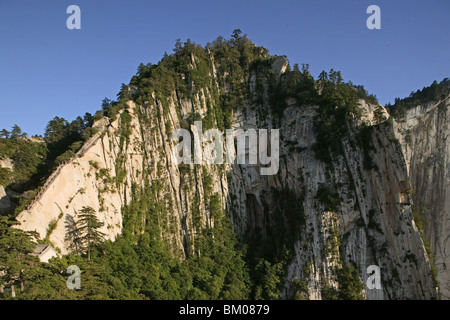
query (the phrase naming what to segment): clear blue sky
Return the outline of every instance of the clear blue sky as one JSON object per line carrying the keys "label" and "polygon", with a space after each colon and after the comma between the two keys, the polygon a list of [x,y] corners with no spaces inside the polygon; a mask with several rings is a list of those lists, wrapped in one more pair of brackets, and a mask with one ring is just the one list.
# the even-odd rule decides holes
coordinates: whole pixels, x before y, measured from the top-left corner
{"label": "clear blue sky", "polygon": [[[0,127],[10,130],[13,124],[17,124],[30,135],[43,134],[48,121],[58,115],[70,121],[87,112],[94,114],[104,97],[115,99],[122,83],[128,83],[140,63],[157,63],[165,52],[171,53],[177,37],[184,41],[188,39],[203,45],[221,35],[228,39],[234,29],[239,28],[254,42],[269,49],[271,54],[286,55],[291,63],[308,63],[315,78],[323,70],[335,69],[341,71],[345,81],[350,80],[356,84],[362,84],[384,104],[393,102],[394,98],[407,96],[413,91],[450,76],[450,0],[411,0],[407,1],[357,0],[274,1],[256,0],[161,0],[157,1],[49,0],[42,1],[0,0]],[[381,7],[381,30],[370,30],[366,28],[367,8],[371,3]],[[74,4],[81,8],[81,30],[70,30],[66,28],[67,7]]]}

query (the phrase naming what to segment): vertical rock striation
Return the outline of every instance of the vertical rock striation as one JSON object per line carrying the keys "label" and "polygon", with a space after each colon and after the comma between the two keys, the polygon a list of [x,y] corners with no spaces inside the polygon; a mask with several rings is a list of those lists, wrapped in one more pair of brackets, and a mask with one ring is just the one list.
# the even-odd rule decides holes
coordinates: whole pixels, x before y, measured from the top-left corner
{"label": "vertical rock striation", "polygon": [[448,98],[438,102],[431,102],[427,105],[420,105],[406,111],[405,117],[400,119],[396,122],[396,135],[400,141],[408,170],[408,174],[413,190],[412,199],[417,211],[425,220],[424,227],[425,238],[429,241],[430,248],[435,256],[435,264],[437,271],[437,278],[440,283],[442,298],[450,300],[450,274],[449,270],[450,262],[450,224],[449,220],[450,206],[450,144],[448,140],[449,130],[449,113],[450,99]]}
{"label": "vertical rock striation", "polygon": [[[164,214],[160,221],[163,238],[172,244],[173,253],[184,260],[194,248],[196,235],[204,228],[213,228],[216,217],[211,214],[212,196],[226,209],[236,233],[252,252],[262,252],[282,260],[286,273],[282,292],[285,299],[298,294],[307,299],[328,299],[331,292],[344,286],[340,273],[347,265],[357,270],[364,285],[368,277],[367,266],[378,265],[381,271],[381,289],[365,289],[362,294],[369,299],[428,299],[436,297],[436,290],[424,244],[414,223],[409,200],[408,168],[399,145],[395,141],[392,126],[385,123],[363,127],[356,122],[350,124],[342,123],[348,133],[339,141],[342,152],[333,155],[328,163],[317,159],[314,149],[317,138],[318,105],[298,103],[296,98],[288,98],[281,113],[270,98],[271,85],[278,82],[289,69],[286,57],[270,58],[265,50],[255,46],[252,50],[260,63],[261,69],[246,67],[242,74],[226,72],[226,61],[207,50],[187,55],[186,72],[174,75],[173,81],[188,81],[190,93],[185,95],[180,88],[166,89],[164,98],[155,90],[141,95],[147,98],[129,100],[115,119],[97,124],[100,130],[75,158],[61,167],[32,205],[17,216],[23,229],[36,231],[64,253],[70,252],[67,231],[82,206],[91,206],[105,224],[102,231],[113,241],[127,224],[135,235],[143,231],[146,221],[143,215],[123,210],[124,206],[139,195],[139,190],[152,189],[157,204]],[[235,129],[280,129],[279,171],[274,175],[261,176],[261,164],[220,164],[216,165],[174,164],[171,151],[177,142],[171,139],[173,130],[182,127],[194,132],[194,119],[203,119],[205,128],[223,128],[227,125]],[[374,106],[361,101],[362,114],[371,122]],[[234,103],[232,112],[225,108],[216,109],[230,101]],[[196,78],[195,69],[206,72],[202,78]],[[225,116],[219,120],[218,113],[231,114],[229,119]],[[142,94],[141,82],[135,92]],[[232,76],[236,78],[232,84],[227,80]]]}

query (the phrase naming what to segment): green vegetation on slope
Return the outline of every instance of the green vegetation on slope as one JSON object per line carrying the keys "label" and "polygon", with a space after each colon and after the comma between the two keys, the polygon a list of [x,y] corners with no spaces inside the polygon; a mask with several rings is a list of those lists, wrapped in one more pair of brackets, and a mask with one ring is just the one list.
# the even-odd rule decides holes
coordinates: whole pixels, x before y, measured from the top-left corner
{"label": "green vegetation on slope", "polygon": [[87,112],[83,118],[78,117],[70,123],[63,118],[56,117],[47,124],[44,138],[40,137],[27,137],[27,134],[22,132],[20,126],[14,125],[11,131],[4,129],[0,132],[1,136],[0,141],[0,160],[5,159],[10,159],[13,166],[13,170],[6,168],[0,168],[0,185],[4,186],[6,190],[12,191],[18,195],[13,198],[16,213],[21,212],[37,193],[39,188],[56,168],[60,164],[74,157],[76,153],[82,145],[96,131],[92,127],[93,117]]}
{"label": "green vegetation on slope", "polygon": [[436,80],[429,86],[411,93],[410,96],[402,99],[396,98],[393,105],[389,104],[385,106],[393,116],[398,119],[404,117],[407,110],[414,107],[432,102],[436,103],[446,98],[450,95],[450,78],[444,78],[439,84]]}
{"label": "green vegetation on slope", "polygon": [[420,205],[412,207],[413,218],[417,228],[419,232],[425,247],[430,263],[431,270],[433,278],[437,287],[440,284],[437,278],[438,271],[435,265],[436,256],[431,249],[430,245],[428,241],[425,236],[424,229],[426,225],[426,221],[424,217],[424,208]]}
{"label": "green vegetation on slope", "polygon": [[[219,194],[213,194],[211,177],[203,170],[202,182],[206,199],[201,199],[197,191],[193,193],[191,213],[192,227],[196,232],[195,236],[172,221],[171,199],[167,196],[164,178],[148,181],[145,187],[132,186],[133,200],[122,209],[123,221],[123,233],[115,242],[97,240],[89,246],[89,254],[83,250],[45,264],[35,263],[34,271],[27,274],[24,289],[18,298],[29,299],[67,298],[74,299],[279,299],[286,278],[287,268],[293,257],[293,244],[298,238],[305,221],[301,195],[297,195],[287,189],[271,191],[274,202],[274,212],[268,219],[266,230],[257,230],[247,239],[237,239]],[[280,119],[286,107],[286,98],[294,98],[297,106],[318,105],[318,114],[315,120],[317,139],[314,149],[317,159],[330,163],[332,154],[341,152],[340,141],[347,132],[347,124],[359,115],[358,98],[375,104],[377,99],[361,86],[344,83],[338,71],[323,72],[316,81],[306,65],[289,68],[278,80],[272,70],[273,57],[269,56],[267,50],[254,44],[236,29],[230,40],[218,38],[204,48],[189,40],[183,44],[177,40],[173,54],[164,56],[158,64],[141,64],[128,85],[123,84],[117,101],[103,99],[102,108],[94,117],[77,118],[72,124],[58,117],[49,122],[46,133],[42,151],[34,150],[26,153],[37,157],[46,168],[33,186],[37,187],[53,167],[72,157],[93,132],[92,121],[106,115],[113,121],[120,114],[120,152],[115,163],[117,188],[126,178],[124,151],[129,142],[131,116],[127,111],[126,101],[131,98],[139,106],[147,107],[148,119],[140,113],[140,122],[162,121],[167,131],[172,130],[168,120],[169,105],[184,100],[196,101],[195,97],[205,91],[207,114],[203,120],[206,128],[217,127],[223,130],[231,127],[233,114],[238,108],[247,105],[259,107],[261,113],[270,111]],[[352,267],[344,265],[338,273],[340,291],[325,293],[324,297],[356,298],[359,287],[357,271]],[[65,285],[67,265],[79,265],[82,271],[83,284],[81,290],[69,291]],[[317,196],[329,210],[335,210],[339,203],[339,198],[324,187],[319,190]],[[169,237],[177,231],[187,233],[182,236],[187,259],[183,260]],[[5,144],[4,154],[12,159],[17,151],[13,139],[5,136],[0,142]],[[200,210],[200,199],[204,202],[215,227],[202,224]],[[196,105],[186,119],[178,119],[184,128],[201,118]],[[190,175],[182,184],[200,185],[192,182],[200,172],[180,166],[180,172]],[[256,95],[250,92],[250,79],[253,73],[256,77]],[[6,226],[1,236],[7,241],[12,233]],[[27,174],[38,164],[24,162]],[[3,278],[4,282],[15,283],[14,280]]]}
{"label": "green vegetation on slope", "polygon": [[[163,216],[168,214],[162,205],[154,187],[148,187],[146,190],[135,194],[137,198],[124,208],[124,231],[122,236],[114,242],[91,241],[89,251],[82,255],[70,254],[61,259],[55,258],[47,265],[34,260],[33,269],[21,278],[13,279],[11,270],[0,277],[0,283],[14,285],[21,281],[24,291],[16,296],[20,299],[47,299],[51,298],[64,299],[247,299],[249,295],[250,282],[247,268],[243,259],[244,250],[235,237],[228,219],[220,204],[211,205],[216,221],[214,228],[204,228],[196,241],[197,245],[196,250],[186,261],[181,261],[173,255],[169,244],[161,238],[161,233],[165,230],[161,223]],[[0,232],[0,243],[9,243],[8,250],[23,253],[31,252],[33,246],[31,240],[27,240],[26,249],[21,247],[21,242],[13,242],[17,233],[24,233],[20,230],[15,231],[6,223],[7,218],[3,216]],[[69,264],[78,265],[82,271],[82,283],[81,290],[69,291],[65,286],[65,270]],[[129,222],[137,216],[145,219],[144,233],[136,234],[134,224]],[[3,255],[0,251],[1,265],[10,266],[9,258]],[[23,264],[13,268],[19,270],[29,263],[24,260]],[[0,298],[10,298],[7,293]]]}

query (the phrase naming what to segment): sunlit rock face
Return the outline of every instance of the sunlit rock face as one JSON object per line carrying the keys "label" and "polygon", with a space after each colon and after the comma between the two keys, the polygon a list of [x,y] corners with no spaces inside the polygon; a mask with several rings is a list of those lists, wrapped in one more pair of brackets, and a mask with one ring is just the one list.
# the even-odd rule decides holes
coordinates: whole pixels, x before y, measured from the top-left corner
{"label": "sunlit rock face", "polygon": [[[172,132],[195,111],[201,119],[205,118],[217,87],[227,91],[227,85],[217,76],[218,64],[211,56],[211,84],[200,89],[188,99],[171,92],[164,104],[157,99],[139,106],[130,100],[117,118],[96,123],[99,131],[74,159],[60,167],[45,185],[35,202],[17,216],[23,229],[37,231],[42,239],[46,237],[64,254],[70,251],[67,239],[68,228],[84,205],[92,207],[104,225],[101,230],[112,241],[121,234],[124,220],[133,221],[136,234],[142,230],[146,222],[124,216],[123,208],[133,197],[136,189],[152,186],[157,190],[155,197],[166,213],[162,228],[162,237],[172,244],[173,253],[183,260],[197,233],[203,228],[215,227],[207,198],[217,193],[239,239],[255,243],[265,240],[286,244],[291,249],[282,298],[291,298],[296,289],[294,283],[304,283],[303,297],[309,299],[324,299],[323,289],[339,287],[338,270],[344,265],[353,265],[366,285],[368,267],[374,265],[380,268],[381,289],[365,289],[363,293],[367,299],[428,299],[436,297],[436,287],[431,275],[430,263],[422,240],[413,220],[409,193],[411,177],[416,176],[432,185],[421,185],[424,191],[418,192],[415,181],[411,179],[417,203],[427,193],[437,197],[435,205],[442,202],[442,209],[437,221],[444,221],[442,213],[449,203],[444,193],[434,192],[447,187],[444,173],[438,181],[431,178],[434,171],[411,162],[416,153],[401,147],[394,139],[393,125],[372,123],[375,106],[360,101],[365,122],[369,124],[365,143],[373,146],[369,151],[360,141],[361,129],[358,123],[349,126],[347,136],[341,140],[342,153],[334,156],[329,164],[316,159],[313,146],[316,141],[315,118],[319,107],[314,105],[298,105],[295,99],[287,99],[283,113],[275,115],[267,91],[267,79],[250,72],[241,79],[249,88],[250,95],[256,95],[256,90],[263,90],[259,101],[242,96],[242,102],[232,116],[231,127],[235,129],[279,129],[279,168],[274,175],[261,175],[261,164],[179,165],[173,162],[172,151],[177,142],[171,139]],[[273,60],[271,70],[279,80],[289,66],[284,56]],[[438,237],[432,244],[435,248],[445,240],[437,236],[445,234],[432,223],[427,228],[427,234]],[[430,131],[440,134],[435,120],[429,120]],[[425,157],[425,148],[420,156],[424,159],[437,155],[432,151]],[[364,165],[366,157],[372,158],[372,166]],[[197,58],[192,54],[191,65],[197,65]],[[441,155],[445,161],[441,165],[448,164],[446,153]],[[56,223],[56,227],[49,232],[49,225]],[[122,119],[122,113],[127,113],[127,122]],[[447,123],[442,119],[441,128]]]}

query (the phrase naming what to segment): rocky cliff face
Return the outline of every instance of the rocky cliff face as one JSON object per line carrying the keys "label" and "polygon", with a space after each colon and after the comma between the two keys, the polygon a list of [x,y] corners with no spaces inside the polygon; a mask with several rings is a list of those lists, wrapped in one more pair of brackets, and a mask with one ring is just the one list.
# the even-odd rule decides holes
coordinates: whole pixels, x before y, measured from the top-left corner
{"label": "rocky cliff face", "polygon": [[[261,175],[261,164],[222,164],[202,165],[173,163],[172,151],[177,142],[171,139],[172,130],[182,127],[196,131],[191,121],[193,115],[204,120],[210,116],[212,106],[219,104],[219,94],[230,94],[231,90],[220,71],[222,65],[210,54],[208,58],[208,82],[189,97],[184,97],[176,90],[169,91],[164,99],[154,94],[145,101],[129,101],[116,118],[97,123],[99,131],[71,161],[61,166],[44,187],[35,202],[17,217],[23,229],[38,231],[41,238],[46,238],[64,253],[70,251],[67,233],[82,206],[91,206],[105,224],[102,230],[112,240],[121,233],[124,224],[131,224],[136,235],[144,228],[145,220],[139,215],[123,212],[122,208],[144,188],[153,188],[157,203],[165,213],[162,224],[162,236],[172,244],[174,254],[183,259],[192,248],[196,234],[203,228],[214,227],[215,218],[211,213],[211,196],[215,195],[230,217],[234,229],[241,240],[248,243],[251,250],[259,250],[264,244],[273,255],[282,255],[283,250],[289,249],[283,297],[290,298],[296,292],[309,299],[327,298],[326,291],[340,286],[339,270],[345,265],[355,266],[364,284],[369,276],[367,267],[376,264],[381,270],[381,289],[365,289],[363,293],[369,299],[428,299],[436,297],[436,287],[431,275],[430,265],[425,248],[412,216],[409,195],[408,167],[410,158],[405,162],[401,147],[395,142],[393,128],[388,124],[371,125],[362,130],[358,123],[346,124],[348,133],[341,141],[341,153],[333,155],[329,163],[318,160],[313,149],[317,139],[315,119],[319,107],[314,105],[300,105],[296,99],[289,99],[281,114],[275,112],[269,98],[268,69],[261,74],[251,71],[241,76],[240,81],[250,88],[247,95],[238,95],[239,102],[230,119],[232,128],[246,130],[251,128],[280,129],[279,169],[275,175]],[[278,82],[287,68],[287,60],[277,57],[269,66]],[[373,119],[374,106],[361,101],[363,113],[368,120]],[[190,68],[195,69],[203,62],[193,53],[189,62]],[[220,127],[216,117],[210,127]],[[423,170],[424,179],[432,172]],[[448,204],[443,193],[441,201]]]}
{"label": "rocky cliff face", "polygon": [[131,181],[135,176],[137,168],[133,162],[133,148],[137,138],[141,137],[139,131],[132,131],[133,139],[129,145],[129,149],[121,146],[117,134],[121,128],[118,120],[110,124],[104,119],[95,125],[99,130],[83,147],[78,153],[76,157],[60,165],[54,173],[48,178],[35,199],[26,209],[17,216],[17,220],[21,222],[22,229],[37,231],[42,239],[47,237],[52,244],[61,250],[63,254],[67,253],[69,240],[66,236],[73,224],[79,211],[85,206],[89,206],[95,209],[104,225],[102,231],[106,234],[108,239],[114,239],[122,231],[122,222],[121,207],[125,204],[130,193],[130,187],[116,183],[110,176],[112,169],[115,173],[115,161],[122,152],[131,153],[124,165],[127,169],[126,177]]}
{"label": "rocky cliff face", "polygon": [[448,98],[443,101],[437,102],[431,102],[427,105],[420,105],[407,111],[405,117],[396,122],[396,136],[400,139],[413,192],[412,198],[417,211],[425,219],[424,228],[425,237],[429,240],[430,247],[435,256],[435,265],[437,269],[437,277],[440,283],[442,298],[450,299],[450,274],[448,268],[450,264],[450,243],[449,239],[450,229],[449,219],[450,205],[449,195],[450,189],[449,171],[450,167],[449,157],[450,153],[450,145],[448,141],[449,123],[449,113],[450,99]]}
{"label": "rocky cliff face", "polygon": [[[336,272],[343,263],[356,265],[365,284],[369,275],[367,268],[372,264],[381,268],[382,290],[367,289],[365,293],[368,299],[429,299],[436,296],[436,289],[431,277],[429,262],[422,240],[414,223],[407,192],[409,188],[407,172],[400,146],[391,141],[393,133],[388,126],[382,125],[370,129],[370,142],[376,150],[370,154],[374,162],[374,169],[364,169],[364,149],[358,146],[358,132],[354,132],[343,142],[344,154],[338,157],[328,166],[315,158],[312,148],[314,141],[314,118],[317,107],[301,107],[292,104],[285,110],[281,124],[280,171],[276,176],[262,177],[251,167],[235,169],[233,179],[237,185],[230,192],[240,201],[234,211],[241,212],[242,217],[236,224],[245,232],[259,230],[266,235],[271,233],[271,221],[278,215],[275,197],[279,195],[273,189],[283,192],[292,191],[297,197],[289,200],[299,202],[287,204],[304,213],[304,221],[295,231],[298,236],[295,246],[295,254],[289,266],[284,297],[289,297],[295,281],[304,281],[308,288],[304,294],[310,299],[321,299],[324,284],[338,288]],[[329,203],[320,198],[324,190],[336,196],[336,202],[331,209]],[[289,230],[288,217],[283,217],[287,234]],[[255,118],[254,114],[247,112],[248,117]]]}

